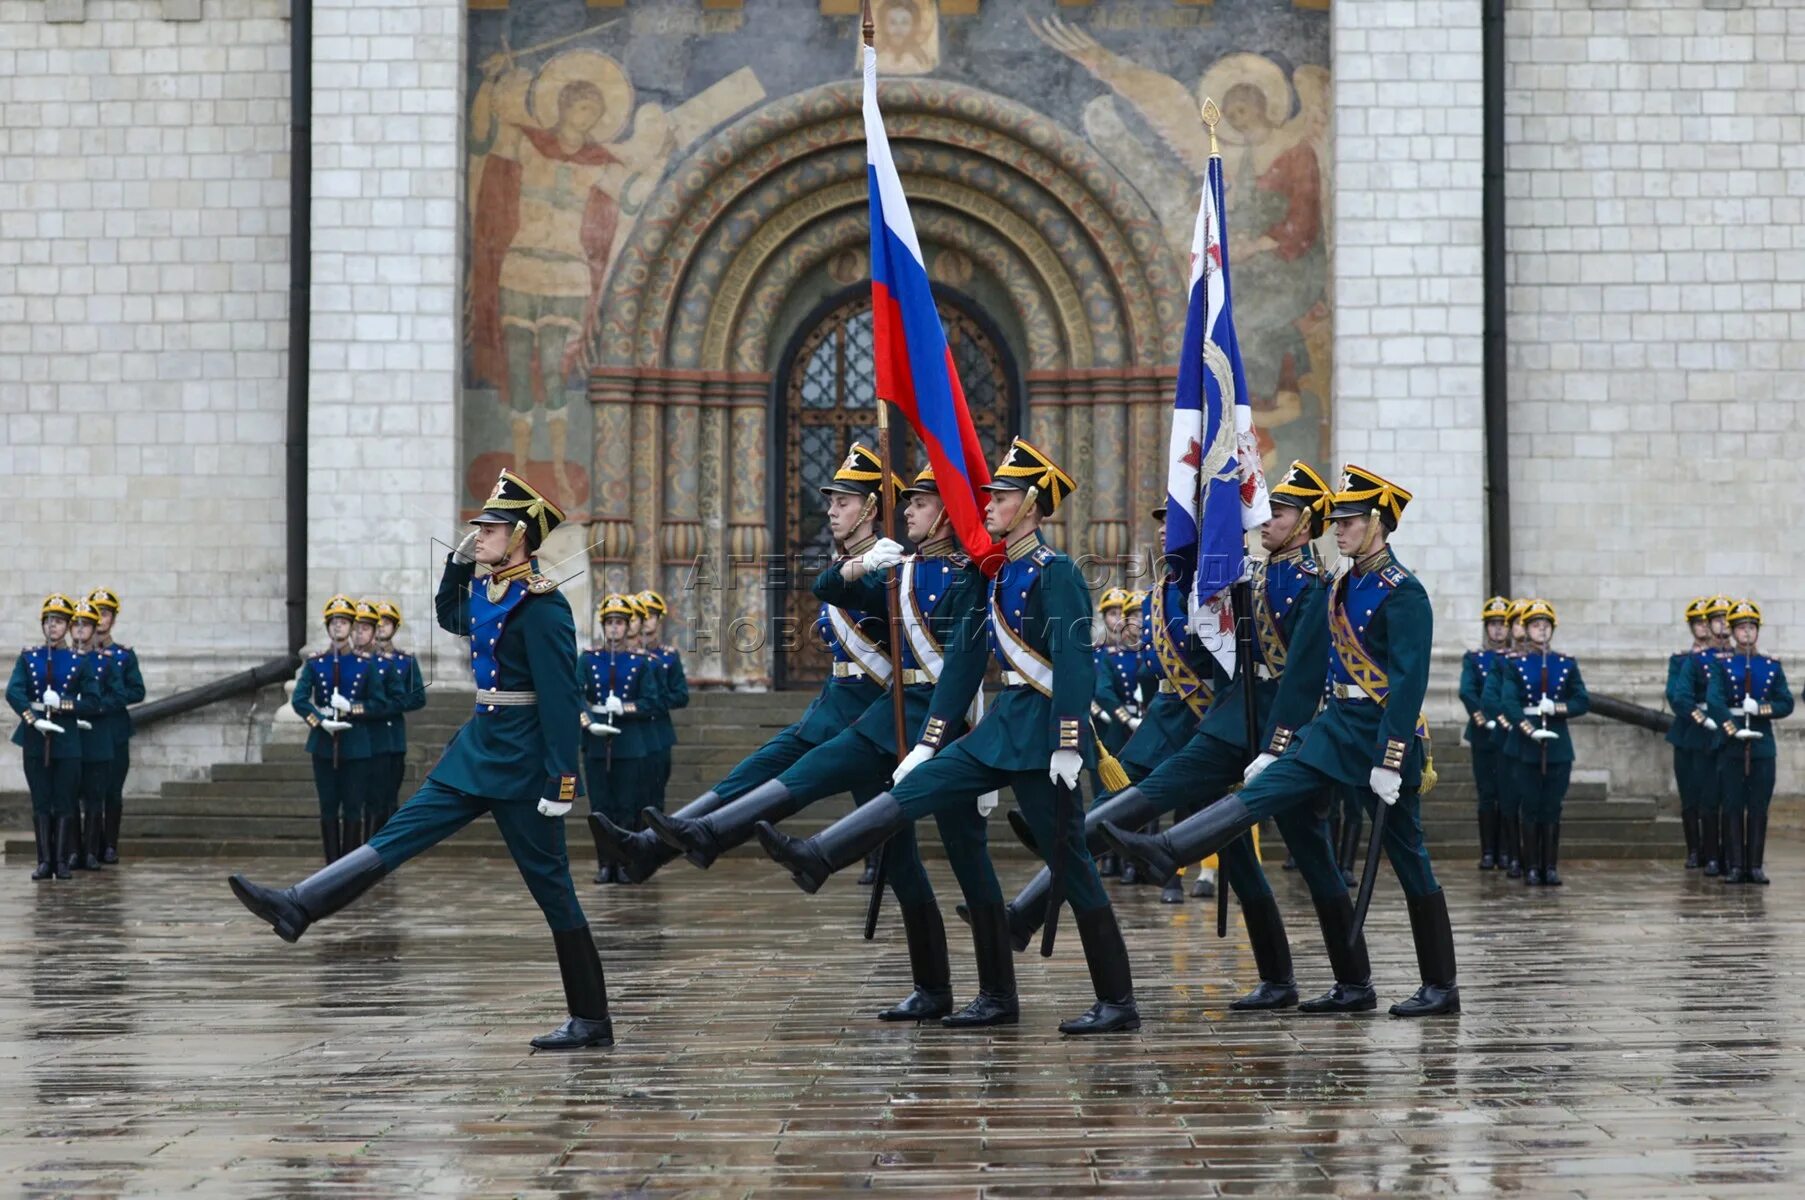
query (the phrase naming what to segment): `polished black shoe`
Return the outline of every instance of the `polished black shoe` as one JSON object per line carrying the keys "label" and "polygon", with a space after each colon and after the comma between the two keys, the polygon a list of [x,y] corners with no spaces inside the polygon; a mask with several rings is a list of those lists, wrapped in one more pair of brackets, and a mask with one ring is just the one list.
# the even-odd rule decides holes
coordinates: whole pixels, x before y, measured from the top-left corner
{"label": "polished black shoe", "polygon": [[1177,876],[1173,876],[1167,882],[1161,891],[1160,902],[1166,904],[1181,904],[1186,899],[1182,879]]}
{"label": "polished black shoe", "polygon": [[588,823],[599,861],[613,867],[612,883],[639,883],[647,881],[666,863],[675,859],[677,853],[664,845],[652,831],[627,831],[600,813],[590,813]]}
{"label": "polished black shoe", "polygon": [[1695,870],[1700,868],[1701,864],[1697,850],[1696,849],[1688,851],[1684,865],[1684,869],[1689,870]]}
{"label": "polished black shoe", "polygon": [[1124,1003],[1097,1001],[1081,1016],[1061,1022],[1058,1028],[1060,1033],[1072,1036],[1085,1036],[1140,1030],[1141,1022],[1135,1002],[1131,999]]}
{"label": "polished black shoe", "polygon": [[1721,878],[1721,882],[1728,885],[1738,885],[1745,882],[1744,871],[1740,868],[1732,866],[1723,871]]}
{"label": "polished black shoe", "polygon": [[1213,898],[1216,891],[1216,883],[1199,867],[1198,876],[1190,891],[1191,898]]}
{"label": "polished black shoe", "polygon": [[1370,984],[1346,984],[1337,982],[1322,996],[1298,1004],[1297,1012],[1314,1015],[1353,1013],[1371,1011],[1376,1008],[1376,992]]}
{"label": "polished black shoe", "polygon": [[942,1018],[940,1022],[942,1027],[960,1029],[1012,1025],[1018,1024],[1020,1018],[1018,1001],[1015,996],[1002,997],[989,995],[981,991],[969,1003],[957,1012]]}
{"label": "polished black shoe", "polygon": [[1562,886],[1563,882],[1556,868],[1552,864],[1544,871],[1543,878],[1543,882],[1544,886],[1555,887]]}
{"label": "polished black shoe", "polygon": [[1520,859],[1513,858],[1509,862],[1508,868],[1506,872],[1507,877],[1513,879],[1520,879],[1524,873]]}
{"label": "polished black shoe", "polygon": [[1459,989],[1457,985],[1424,984],[1408,999],[1392,1005],[1389,1011],[1391,1016],[1404,1017],[1417,1017],[1452,1014],[1461,1012]]}
{"label": "polished black shoe", "polygon": [[1294,858],[1291,854],[1287,854],[1281,865],[1282,870],[1291,871],[1297,870],[1297,865]]}
{"label": "polished black shoe", "polygon": [[972,905],[965,915],[970,924],[979,983],[979,992],[963,1009],[940,1019],[945,1028],[963,1029],[1018,1024],[1019,1004],[1005,906],[1000,904]]}
{"label": "polished black shoe", "polygon": [[1136,862],[1130,860],[1124,862],[1121,870],[1120,881],[1123,886],[1135,886],[1143,882],[1140,870]]}
{"label": "polished black shoe", "polygon": [[1243,918],[1261,982],[1253,991],[1230,1004],[1231,1011],[1256,1011],[1289,1008],[1299,1003],[1288,937],[1275,897],[1269,894],[1244,898],[1242,908]]}
{"label": "polished black shoe", "polygon": [[948,1017],[953,1011],[953,996],[951,990],[927,991],[917,985],[907,998],[896,1005],[877,1014],[879,1020],[894,1022],[924,1022]]}
{"label": "polished black shoe", "polygon": [[594,884],[601,885],[610,882],[612,870],[611,865],[602,865],[596,872],[593,878]]}
{"label": "polished black shoe", "polygon": [[1750,867],[1746,873],[1746,882],[1761,885],[1769,885],[1771,881],[1762,867]]}
{"label": "polished black shoe", "polygon": [[379,881],[388,872],[377,852],[366,845],[327,865],[293,887],[279,890],[256,885],[240,874],[229,877],[231,890],[248,910],[271,925],[285,942],[295,943],[313,922],[337,912]]}
{"label": "polished black shoe", "polygon": [[1539,868],[1531,867],[1523,874],[1523,880],[1526,886],[1541,886],[1543,882],[1542,874]]}
{"label": "polished black shoe", "polygon": [[1297,1007],[1299,1003],[1299,994],[1294,983],[1288,984],[1273,983],[1262,980],[1252,991],[1230,1003],[1230,1011],[1274,1011]]}
{"label": "polished black shoe", "polygon": [[1703,874],[1708,877],[1717,877],[1721,875],[1719,863],[1714,859],[1706,861],[1703,870]]}
{"label": "polished black shoe", "polygon": [[664,845],[681,854],[695,866],[705,869],[711,865],[721,852],[702,821],[689,819],[648,808],[642,813],[647,827]]}
{"label": "polished black shoe", "polygon": [[55,857],[54,824],[51,818],[37,814],[33,814],[33,824],[37,858],[36,867],[29,877],[33,881],[42,881],[50,878],[53,872],[52,863]]}
{"label": "polished black shoe", "polygon": [[1096,1001],[1084,1014],[1060,1023],[1061,1034],[1081,1036],[1138,1030],[1141,1023],[1133,992],[1131,969],[1124,940],[1112,907],[1106,906],[1088,911],[1074,911],[1073,916],[1083,947]]}
{"label": "polished black shoe", "polygon": [[761,846],[772,860],[788,869],[797,887],[810,894],[817,892],[830,875],[878,851],[889,838],[909,824],[893,794],[885,791],[806,840],[788,837],[768,821],[761,820],[753,827]]}
{"label": "polished black shoe", "polygon": [[611,1018],[595,1020],[571,1016],[554,1031],[531,1039],[530,1044],[535,1050],[564,1051],[588,1048],[606,1048],[614,1045]]}
{"label": "polished black shoe", "polygon": [[1497,865],[1495,857],[1488,851],[1481,855],[1478,866],[1479,871],[1491,871],[1495,869]]}

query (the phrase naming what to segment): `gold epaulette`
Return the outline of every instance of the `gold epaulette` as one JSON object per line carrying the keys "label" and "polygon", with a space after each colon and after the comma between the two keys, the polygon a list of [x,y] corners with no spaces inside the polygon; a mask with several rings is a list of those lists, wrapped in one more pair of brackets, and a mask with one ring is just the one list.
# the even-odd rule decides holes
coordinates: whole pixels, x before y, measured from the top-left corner
{"label": "gold epaulette", "polygon": [[558,582],[550,577],[534,572],[525,579],[525,585],[529,593],[537,595],[543,595],[557,590]]}

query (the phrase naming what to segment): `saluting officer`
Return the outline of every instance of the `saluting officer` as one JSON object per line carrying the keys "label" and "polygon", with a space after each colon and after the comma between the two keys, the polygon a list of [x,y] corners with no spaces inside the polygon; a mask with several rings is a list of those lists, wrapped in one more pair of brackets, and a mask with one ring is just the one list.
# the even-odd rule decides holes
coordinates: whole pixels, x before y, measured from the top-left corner
{"label": "saluting officer", "polygon": [[[867,612],[822,601],[815,629],[833,656],[832,671],[800,720],[781,731],[736,766],[724,779],[673,815],[690,821],[705,816],[777,777],[813,749],[849,727],[881,697],[889,679],[888,622],[884,611]],[[826,502],[826,516],[841,562],[862,558],[878,542],[874,529],[882,502],[895,502],[901,484],[891,473],[887,488],[880,483],[884,476],[878,455],[857,441],[831,480],[820,488]],[[630,882],[642,882],[679,855],[650,829],[629,832],[600,814],[591,814],[590,823],[599,854],[622,869]],[[854,803],[862,803],[870,794],[853,791]]]}
{"label": "saluting officer", "polygon": [[[611,593],[605,596],[596,613],[603,633],[602,644],[583,653],[579,666],[587,708],[579,717],[585,735],[585,765],[591,810],[626,828],[638,827],[637,815],[649,792],[648,774],[657,768],[652,756],[657,743],[653,723],[664,711],[661,669],[629,638],[629,627],[636,614],[626,595]],[[628,878],[598,848],[597,883],[626,883]]]}
{"label": "saluting officer", "polygon": [[123,711],[122,689],[117,659],[98,646],[96,638],[100,612],[88,599],[74,602],[70,630],[74,650],[83,658],[86,670],[94,676],[100,704],[91,717],[78,717],[76,724],[81,733],[82,759],[78,818],[73,830],[73,847],[63,850],[75,870],[99,870],[103,863],[105,806],[111,781],[116,747],[114,737],[104,724],[107,712]]}
{"label": "saluting officer", "polygon": [[24,772],[31,798],[38,862],[31,879],[71,879],[69,863],[76,853],[74,828],[82,771],[82,733],[76,721],[99,714],[101,703],[98,685],[84,657],[64,645],[75,606],[65,594],[48,595],[39,609],[43,643],[22,649],[12,671],[6,693],[7,703],[21,719],[11,741],[22,750]]}
{"label": "saluting officer", "polygon": [[1754,600],[1738,600],[1726,615],[1734,649],[1712,675],[1707,701],[1711,717],[1718,722],[1723,742],[1717,764],[1725,802],[1725,883],[1770,883],[1763,867],[1769,808],[1775,786],[1777,751],[1772,722],[1792,713],[1794,701],[1780,663],[1756,649],[1763,615]]}
{"label": "saluting officer", "polygon": [[111,705],[103,710],[95,720],[96,734],[112,738],[114,751],[104,811],[102,863],[117,863],[123,807],[123,795],[130,764],[130,742],[134,730],[128,707],[145,700],[146,691],[138,658],[134,649],[117,643],[114,630],[121,605],[118,595],[109,588],[96,588],[87,598],[100,613],[95,642],[112,659],[120,686]]}
{"label": "saluting officer", "polygon": [[1715,765],[1713,738],[1717,725],[1705,710],[1705,699],[1713,662],[1709,620],[1706,613],[1707,599],[1701,596],[1689,602],[1683,613],[1691,638],[1691,646],[1669,656],[1664,698],[1674,716],[1665,737],[1673,749],[1673,771],[1680,800],[1680,811],[1687,850],[1685,869],[1697,869],[1701,864],[1702,835],[1701,804],[1711,785]]}
{"label": "saluting officer", "polygon": [[1482,646],[1463,654],[1458,694],[1468,716],[1462,738],[1469,746],[1478,795],[1478,820],[1481,850],[1479,869],[1486,872],[1501,865],[1502,821],[1499,778],[1501,737],[1494,714],[1486,711],[1483,694],[1494,663],[1502,659],[1508,651],[1511,601],[1502,595],[1486,599],[1481,612]]}
{"label": "saluting officer", "polygon": [[[230,886],[243,904],[292,943],[313,923],[344,908],[388,873],[486,813],[492,814],[513,859],[552,931],[569,1017],[558,1029],[531,1041],[536,1049],[561,1050],[613,1045],[602,966],[570,876],[563,819],[583,789],[578,772],[581,701],[574,620],[556,581],[539,574],[533,555],[564,515],[521,477],[504,470],[469,534],[448,557],[434,605],[441,628],[469,640],[477,690],[474,716],[455,735],[423,785],[372,840],[288,890],[270,889],[234,874]],[[487,579],[473,583],[478,563],[489,569]]]}
{"label": "saluting officer", "polygon": [[[1410,999],[1391,1007],[1393,1016],[1426,1016],[1460,1011],[1453,941],[1445,895],[1436,881],[1422,831],[1419,795],[1427,764],[1427,728],[1422,716],[1430,663],[1433,612],[1422,583],[1396,560],[1387,543],[1412,495],[1373,472],[1348,464],[1329,514],[1346,567],[1331,586],[1328,602],[1327,701],[1314,721],[1295,731],[1283,722],[1298,692],[1314,691],[1314,671],[1307,682],[1294,666],[1281,680],[1277,721],[1267,751],[1249,765],[1241,792],[1224,797],[1164,835],[1147,839],[1105,820],[1102,834],[1121,850],[1163,870],[1230,843],[1262,818],[1306,805],[1326,805],[1325,791],[1337,782],[1356,790],[1369,814],[1386,804],[1382,843],[1406,896],[1422,985]],[[1323,822],[1315,821],[1292,838],[1291,827],[1283,827],[1323,920],[1338,978],[1335,988],[1309,1011],[1361,1011],[1376,1004],[1363,940],[1348,949],[1353,911],[1340,870],[1313,869],[1306,863],[1334,861]]]}
{"label": "saluting officer", "polygon": [[1569,787],[1574,752],[1567,719],[1589,711],[1589,699],[1576,658],[1551,651],[1551,642],[1558,620],[1554,607],[1546,600],[1534,599],[1523,610],[1531,651],[1495,662],[1484,706],[1501,714],[1508,730],[1500,750],[1516,780],[1524,821],[1525,884],[1559,886],[1558,855],[1563,801]]}
{"label": "saluting officer", "polygon": [[667,603],[660,593],[650,589],[639,592],[636,598],[645,613],[641,625],[641,648],[660,668],[665,711],[652,721],[654,749],[647,785],[651,796],[648,804],[661,813],[665,811],[668,782],[672,768],[672,748],[678,743],[670,713],[687,707],[689,699],[687,679],[679,649],[662,641],[663,623],[668,613]]}
{"label": "saluting officer", "polygon": [[[1007,560],[990,584],[987,611],[969,613],[946,655],[921,738],[893,774],[893,788],[806,842],[789,837],[766,822],[756,827],[761,844],[803,890],[813,893],[836,871],[850,865],[923,816],[934,815],[970,912],[980,985],[978,997],[943,1023],[964,1028],[1017,1023],[1019,1007],[1002,893],[989,854],[979,796],[1008,785],[1048,862],[1057,854],[1097,997],[1087,1013],[1060,1024],[1061,1033],[1084,1035],[1138,1029],[1140,1022],[1126,948],[1112,909],[1080,832],[1079,778],[1096,754],[1088,710],[1095,688],[1089,603],[1083,579],[1072,560],[1046,543],[1040,529],[1076,483],[1041,451],[1017,437],[988,487],[986,529],[1006,544]],[[972,731],[955,739],[956,723],[974,701],[993,652],[1003,668],[1004,689]]]}
{"label": "saluting officer", "polygon": [[387,695],[385,714],[378,726],[384,750],[376,756],[374,777],[365,810],[365,841],[384,826],[398,808],[399,792],[405,777],[408,742],[406,713],[422,710],[426,701],[424,680],[416,657],[396,648],[393,640],[403,621],[401,610],[394,602],[385,600],[377,603],[377,667]]}

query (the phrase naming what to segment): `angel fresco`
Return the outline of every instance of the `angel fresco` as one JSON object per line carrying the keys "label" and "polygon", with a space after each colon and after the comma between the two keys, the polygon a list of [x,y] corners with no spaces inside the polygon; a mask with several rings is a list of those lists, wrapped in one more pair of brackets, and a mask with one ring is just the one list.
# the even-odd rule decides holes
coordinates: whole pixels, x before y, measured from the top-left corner
{"label": "angel fresco", "polygon": [[[1197,113],[1203,96],[1214,96],[1224,113],[1218,131],[1226,180],[1237,330],[1250,393],[1264,435],[1309,417],[1318,429],[1299,428],[1286,439],[1288,452],[1310,459],[1326,453],[1329,362],[1328,247],[1326,243],[1328,72],[1319,66],[1300,67],[1289,80],[1276,62],[1245,51],[1226,55],[1210,66],[1195,88],[1105,48],[1090,33],[1054,16],[1028,24],[1040,40],[1079,63],[1114,93],[1092,101],[1083,112],[1086,136],[1149,199],[1179,260],[1187,258],[1201,179],[1207,168],[1210,138]],[[1127,103],[1159,140],[1152,146],[1115,108],[1117,98]],[[1263,447],[1269,459],[1284,459],[1269,441]]]}

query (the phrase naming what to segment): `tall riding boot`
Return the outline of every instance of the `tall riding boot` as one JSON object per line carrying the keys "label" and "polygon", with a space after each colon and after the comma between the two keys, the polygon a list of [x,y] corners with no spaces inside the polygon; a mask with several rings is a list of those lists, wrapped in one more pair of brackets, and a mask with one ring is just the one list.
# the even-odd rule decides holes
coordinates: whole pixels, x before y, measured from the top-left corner
{"label": "tall riding boot", "polygon": [[877,1014],[880,1020],[918,1022],[943,1018],[952,1012],[952,995],[947,941],[943,919],[936,903],[901,906],[901,911],[909,953],[913,991],[902,1002]]}
{"label": "tall riding boot", "polygon": [[1748,851],[1745,861],[1746,878],[1749,883],[1767,885],[1771,882],[1764,870],[1765,843],[1767,837],[1768,811],[1764,808],[1759,811],[1751,811],[1748,815]]}
{"label": "tall riding boot", "polygon": [[1105,843],[1148,868],[1153,876],[1162,880],[1175,873],[1182,864],[1199,861],[1219,851],[1249,829],[1257,820],[1237,794],[1216,800],[1198,813],[1175,825],[1167,833],[1150,836],[1132,832],[1109,820],[1100,821],[1098,830]]}
{"label": "tall riding boot", "polygon": [[1727,884],[1739,884],[1744,882],[1744,845],[1746,816],[1743,809],[1739,808],[1732,811],[1725,821],[1724,836],[1724,863],[1723,882]]}
{"label": "tall riding boot", "polygon": [[1012,953],[1008,939],[1007,918],[1003,904],[981,904],[968,906],[979,984],[979,992],[962,1010],[941,1019],[942,1026],[949,1028],[973,1028],[1016,1024],[1020,1020]]}
{"label": "tall riding boot", "polygon": [[1562,886],[1562,881],[1558,872],[1559,843],[1561,822],[1558,817],[1546,826],[1546,843],[1543,867],[1543,881],[1545,886]]}
{"label": "tall riding boot", "polygon": [[332,817],[321,817],[321,831],[324,859],[327,864],[334,862],[341,856],[340,837],[340,828],[338,820]]}
{"label": "tall riding boot", "polygon": [[36,866],[30,877],[34,881],[44,881],[52,876],[55,857],[54,830],[53,819],[47,815],[33,813],[34,838],[36,845],[37,861]]}
{"label": "tall riding boot", "polygon": [[1340,1014],[1373,1010],[1376,1006],[1376,993],[1371,982],[1371,970],[1364,933],[1350,945],[1350,935],[1354,926],[1354,904],[1352,896],[1344,891],[1328,899],[1312,898],[1336,982],[1322,997],[1301,1003],[1298,1008],[1302,1014]]}
{"label": "tall riding boot", "polygon": [[1529,886],[1540,886],[1543,882],[1543,866],[1545,859],[1545,833],[1546,827],[1540,820],[1528,824],[1525,849],[1526,869],[1524,875],[1524,883]]}
{"label": "tall riding boot", "polygon": [[1460,1009],[1453,938],[1444,892],[1439,889],[1429,895],[1406,897],[1422,985],[1410,999],[1393,1005],[1390,1010],[1392,1016],[1415,1017],[1459,1013]]}
{"label": "tall riding boot", "polygon": [[[1120,881],[1123,886],[1136,886],[1144,881],[1142,872],[1138,864],[1131,859],[1126,859],[1121,863]],[[1145,836],[1152,836],[1158,833],[1157,821],[1140,826],[1138,832]]]}
{"label": "tall riding boot", "polygon": [[1478,866],[1481,871],[1491,871],[1497,866],[1497,852],[1496,848],[1498,811],[1494,809],[1479,809],[1478,822],[1481,852]]}
{"label": "tall riding boot", "polygon": [[1685,869],[1696,869],[1701,865],[1700,856],[1700,824],[1698,810],[1684,810],[1680,813],[1686,845]]}
{"label": "tall riding boot", "polygon": [[531,1039],[530,1045],[537,1050],[569,1050],[592,1047],[608,1047],[613,1045],[612,1028],[607,1003],[604,974],[589,927],[585,925],[573,930],[554,931],[553,935],[569,1018],[554,1032]]}
{"label": "tall riding boot", "polygon": [[665,846],[682,855],[698,868],[707,869],[723,854],[751,839],[760,820],[776,824],[797,812],[801,808],[786,785],[772,780],[702,816],[689,818],[680,814],[668,815],[652,807],[643,809],[641,814],[648,828]]}
{"label": "tall riding boot", "polygon": [[[623,829],[601,813],[590,813],[588,822],[599,860],[617,867],[617,874],[624,873],[623,882],[641,883],[649,879],[663,866],[679,857],[679,851],[667,846],[651,828],[635,832]],[[678,818],[695,819],[706,815],[728,803],[711,789],[673,814]]]}
{"label": "tall riding boot", "polygon": [[355,815],[347,815],[342,818],[341,853],[347,853],[364,844],[363,829],[363,818],[361,812]]}
{"label": "tall riding boot", "polygon": [[52,862],[55,878],[59,880],[68,880],[72,878],[71,869],[71,860],[75,846],[74,819],[68,816],[59,816],[54,819],[55,836],[53,844],[54,852]]}
{"label": "tall riding boot", "polygon": [[1119,856],[1112,852],[1106,851],[1097,855],[1096,862],[1099,878],[1114,878],[1122,876],[1123,865]]}
{"label": "tall riding boot", "polygon": [[81,856],[86,870],[100,870],[103,864],[101,858],[104,848],[104,833],[103,814],[98,806],[89,810],[84,826],[85,845]]}
{"label": "tall riding boot", "polygon": [[118,848],[122,819],[122,802],[109,799],[104,804],[104,846],[101,858],[104,864],[113,864],[119,861]]}
{"label": "tall riding boot", "polygon": [[[1011,945],[1016,952],[1025,952],[1044,922],[1047,898],[1051,887],[1050,871],[1043,867],[1005,908]],[[969,924],[971,919],[968,907],[962,902],[955,907],[960,918]]]}
{"label": "tall riding boot", "polygon": [[893,794],[885,791],[832,825],[806,840],[790,837],[766,821],[756,822],[755,831],[761,845],[770,858],[791,872],[792,881],[809,895],[817,892],[831,874],[863,859],[909,823]]}
{"label": "tall riding boot", "polygon": [[1112,907],[1106,904],[1099,908],[1074,914],[1097,1000],[1083,1015],[1060,1023],[1060,1033],[1078,1036],[1133,1031],[1140,1028],[1140,1019],[1133,994],[1131,970],[1125,944]]}
{"label": "tall riding boot", "polygon": [[1278,1010],[1293,1007],[1298,1003],[1298,993],[1294,978],[1291,952],[1282,917],[1274,896],[1269,893],[1261,896],[1242,898],[1241,909],[1261,981],[1254,990],[1228,1005],[1232,1011]]}
{"label": "tall riding boot", "polygon": [[1523,834],[1521,817],[1520,813],[1503,816],[1503,853],[1508,863],[1506,874],[1508,878],[1517,879],[1522,878]]}
{"label": "tall riding boot", "polygon": [[872,886],[876,881],[877,876],[878,852],[873,851],[865,855],[863,869],[857,881],[859,886]]}
{"label": "tall riding boot", "polygon": [[339,858],[291,888],[279,890],[258,885],[239,875],[230,876],[229,883],[234,893],[247,909],[270,924],[282,940],[296,942],[311,924],[341,910],[387,874],[387,870],[377,852],[368,846],[362,846]]}
{"label": "tall riding boot", "polygon": [[85,870],[82,853],[84,844],[82,815],[79,806],[71,816],[71,841],[60,846],[64,861],[68,863],[70,870]]}
{"label": "tall riding boot", "polygon": [[1702,851],[1705,860],[1704,874],[1709,877],[1720,876],[1720,836],[1721,826],[1718,811],[1701,809],[1699,813]]}

